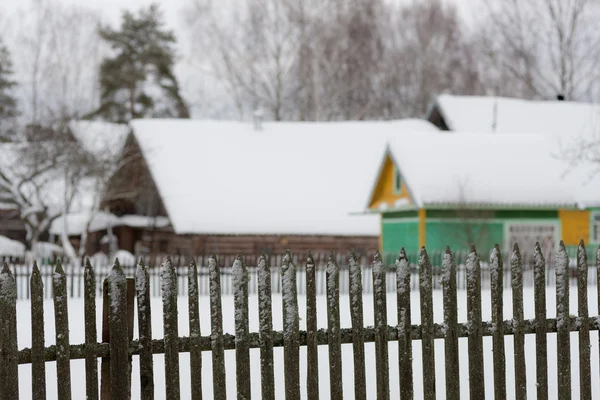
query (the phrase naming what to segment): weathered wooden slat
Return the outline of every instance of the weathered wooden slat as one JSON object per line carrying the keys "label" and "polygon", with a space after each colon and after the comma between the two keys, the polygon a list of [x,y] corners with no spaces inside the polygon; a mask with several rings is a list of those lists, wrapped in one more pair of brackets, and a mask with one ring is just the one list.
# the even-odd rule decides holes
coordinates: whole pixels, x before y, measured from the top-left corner
{"label": "weathered wooden slat", "polygon": [[248,273],[242,256],[238,255],[233,263],[232,270],[233,278],[235,335],[236,346],[235,350],[236,356],[236,379],[237,399],[244,400],[250,399],[251,395],[250,378],[250,360],[248,338],[249,331],[248,280]]}
{"label": "weathered wooden slat", "polygon": [[[597,289],[598,315],[600,315],[600,245],[596,251],[596,281]],[[599,336],[599,350],[600,348],[600,333]]]}
{"label": "weathered wooden slat", "polygon": [[527,396],[526,377],[526,371],[524,343],[525,343],[524,324],[523,297],[523,267],[522,260],[518,245],[515,242],[511,256],[511,267],[512,289],[514,339],[514,361],[515,369],[514,373],[515,379],[515,400],[526,400]]}
{"label": "weathered wooden slat", "polygon": [[482,309],[481,292],[481,275],[480,260],[474,245],[472,245],[466,262],[467,282],[467,315],[469,335],[468,339],[469,375],[470,398],[475,399],[485,399],[483,349]]}
{"label": "weathered wooden slat", "polygon": [[296,267],[291,258],[291,253],[287,251],[281,266],[283,324],[284,346],[285,399],[300,399],[299,357],[299,321],[296,276]]}
{"label": "weathered wooden slat", "polygon": [[271,270],[263,253],[258,261],[258,291],[259,325],[260,348],[261,360],[261,398],[265,400],[275,400],[274,383],[273,339],[272,312],[271,279]]}
{"label": "weathered wooden slat", "polygon": [[[86,396],[87,400],[94,400],[98,399],[98,360],[96,356],[97,333],[96,316],[96,281],[94,269],[87,258],[84,269],[84,314],[85,326],[86,374]],[[37,267],[34,264],[34,269]]]}
{"label": "weathered wooden slat", "polygon": [[318,356],[317,333],[317,316],[316,293],[316,269],[314,259],[309,250],[306,263],[306,324],[307,366],[307,398],[312,399],[319,400],[319,379]]}
{"label": "weathered wooden slat", "polygon": [[142,400],[154,400],[153,351],[151,317],[150,284],[148,268],[144,266],[143,261],[140,259],[135,272],[136,291],[138,308],[138,329],[140,349],[139,359],[140,367],[140,395]]}
{"label": "weathered wooden slat", "polygon": [[544,400],[548,399],[548,378],[547,355],[547,333],[546,286],[546,278],[545,274],[546,266],[545,260],[538,242],[536,244],[534,254],[534,298],[536,329],[536,388],[538,400]]}
{"label": "weathered wooden slat", "polygon": [[177,274],[169,256],[166,261],[161,264],[161,286],[163,309],[164,343],[165,341],[165,382],[166,398],[176,400],[180,398],[179,360],[178,339],[178,331],[177,278]]}
{"label": "weathered wooden slat", "polygon": [[564,244],[561,240],[555,259],[556,287],[556,304],[557,334],[557,352],[558,398],[567,400],[571,398],[570,336],[569,325],[569,261]]}
{"label": "weathered wooden slat", "polygon": [[216,400],[226,400],[226,379],[224,358],[222,314],[221,294],[220,273],[220,269],[215,255],[209,258],[208,264],[209,268],[210,293],[211,315],[211,342],[213,389],[213,398]]}
{"label": "weathered wooden slat", "polygon": [[0,399],[19,399],[18,359],[17,326],[16,299],[17,301],[16,283],[12,273],[6,263],[4,263],[0,275]]}
{"label": "weathered wooden slat", "polygon": [[578,316],[584,320],[579,328],[579,387],[581,400],[591,400],[592,396],[591,387],[591,375],[590,344],[589,326],[588,319],[589,314],[588,307],[588,298],[587,294],[588,286],[588,258],[586,249],[583,240],[579,243],[577,258],[578,286]]}
{"label": "weathered wooden slat", "polygon": [[372,270],[373,280],[374,323],[375,337],[376,369],[377,395],[377,399],[382,400],[389,399],[389,371],[388,348],[387,309],[386,286],[386,273],[381,256],[378,251],[374,257]]}
{"label": "weathered wooden slat", "polygon": [[350,308],[352,329],[353,343],[354,373],[354,399],[366,399],[365,357],[364,346],[364,338],[363,329],[364,325],[363,312],[363,298],[361,265],[352,253],[349,260],[349,290]]}
{"label": "weathered wooden slat", "polygon": [[[31,306],[31,316],[32,358],[31,362],[32,366],[32,398],[41,400],[46,399],[45,359],[44,357],[45,345],[44,311],[43,306],[44,301],[43,284],[39,268],[36,261],[34,261],[32,273],[30,280]],[[96,394],[97,392],[97,376],[96,378]]]}
{"label": "weathered wooden slat", "polygon": [[436,396],[435,363],[433,321],[432,273],[432,267],[425,247],[422,247],[418,262],[419,272],[419,287],[420,291],[421,315],[422,347],[423,383],[423,396],[424,400],[434,400]]}
{"label": "weathered wooden slat", "polygon": [[192,400],[202,400],[202,353],[200,347],[200,340],[201,334],[200,323],[199,304],[198,273],[196,263],[192,260],[188,268],[188,307],[189,317],[190,347],[190,361],[191,395]]}
{"label": "weathered wooden slat", "polygon": [[494,327],[493,341],[493,360],[494,382],[494,399],[506,399],[506,378],[505,355],[503,320],[503,271],[504,267],[502,257],[499,246],[495,245],[490,257],[490,274],[492,318],[492,323]]}
{"label": "weathered wooden slat", "polygon": [[411,301],[410,299],[411,277],[410,265],[404,248],[402,248],[396,263],[397,308],[398,320],[398,340],[399,370],[400,400],[412,400],[414,395],[413,382],[412,353],[411,320]]}
{"label": "weathered wooden slat", "polygon": [[111,400],[128,400],[130,396],[129,362],[128,351],[127,308],[127,281],[122,268],[117,259],[108,278],[109,316],[110,356],[110,390]]}
{"label": "weathered wooden slat", "polygon": [[57,355],[57,376],[58,400],[71,400],[71,394],[70,353],[68,313],[66,278],[65,273],[59,260],[56,265],[56,267],[53,278],[53,289],[55,316],[55,324]]}
{"label": "weathered wooden slat", "polygon": [[[102,342],[107,344],[110,350],[109,311],[110,304],[109,297],[109,283],[106,277],[103,281],[102,290],[103,305],[102,314]],[[100,383],[101,387],[100,394],[101,400],[111,400],[110,387],[110,361],[109,352],[101,359],[101,381]]]}
{"label": "weathered wooden slat", "polygon": [[445,364],[446,396],[449,399],[460,399],[459,349],[458,338],[458,318],[456,268],[455,257],[448,246],[443,258],[442,265],[443,306],[444,310],[444,324],[446,329],[444,341],[445,355]]}
{"label": "weathered wooden slat", "polygon": [[328,305],[327,309],[328,323],[328,342],[330,373],[330,399],[343,399],[343,393],[342,364],[340,328],[339,286],[339,267],[336,261],[335,254],[331,251],[327,265],[326,271],[327,293],[327,301]]}

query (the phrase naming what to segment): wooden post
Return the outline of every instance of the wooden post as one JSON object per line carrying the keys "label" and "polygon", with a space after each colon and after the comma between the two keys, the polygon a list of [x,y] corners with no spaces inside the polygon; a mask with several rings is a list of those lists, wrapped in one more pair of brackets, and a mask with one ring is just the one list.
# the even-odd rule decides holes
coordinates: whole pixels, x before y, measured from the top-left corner
{"label": "wooden post", "polygon": [[335,258],[335,254],[331,252],[329,258],[326,271],[327,294],[328,338],[328,343],[330,370],[330,399],[341,400],[343,396],[342,362],[341,349],[340,315],[339,302],[339,268]]}
{"label": "wooden post", "polygon": [[0,275],[0,399],[19,399],[18,361],[17,326],[16,299],[17,301],[16,282],[6,262],[4,263]]}
{"label": "wooden post", "polygon": [[216,256],[212,255],[209,259],[210,302],[211,304],[211,335],[213,390],[213,398],[216,400],[226,400],[226,379],[224,357],[223,330],[222,321],[221,287],[220,282],[220,269],[217,262]]}
{"label": "wooden post", "polygon": [[[354,361],[354,379],[355,399],[366,399],[365,357],[364,344],[364,336],[363,329],[364,325],[363,310],[363,296],[361,267],[355,255],[351,254],[349,261],[349,290],[350,308],[352,328],[353,353]],[[377,351],[375,355],[379,356]]]}
{"label": "wooden post", "polygon": [[317,334],[317,317],[316,294],[316,284],[315,263],[310,250],[307,255],[306,266],[306,318],[307,340],[307,398],[312,399],[319,400],[319,376],[318,357]]}
{"label": "wooden post", "polygon": [[556,312],[557,334],[557,364],[558,386],[558,398],[562,400],[567,400],[571,398],[571,370],[570,335],[569,322],[570,318],[569,307],[569,261],[564,244],[561,240],[556,256],[555,262],[556,284]]}
{"label": "wooden post", "polygon": [[86,379],[86,394],[87,400],[94,400],[98,399],[98,360],[96,354],[97,335],[96,316],[96,282],[94,270],[87,258],[84,269],[84,317],[85,325]]}
{"label": "wooden post", "polygon": [[53,278],[53,290],[55,314],[55,322],[57,357],[56,363],[57,367],[58,400],[71,400],[70,354],[69,330],[68,313],[66,279],[65,273],[60,262],[58,260]]}
{"label": "wooden post", "polygon": [[299,322],[297,292],[296,279],[296,268],[292,260],[291,253],[287,250],[281,268],[283,320],[284,354],[285,388],[285,399],[300,399],[299,353]]}
{"label": "wooden post", "polygon": [[458,317],[456,273],[456,265],[454,256],[448,246],[443,258],[442,267],[443,302],[445,334],[444,336],[446,392],[448,399],[460,399],[460,382],[459,359],[458,324]]}
{"label": "wooden post", "polygon": [[538,400],[544,400],[548,399],[548,378],[547,355],[547,328],[546,291],[546,274],[545,276],[546,264],[538,242],[536,243],[534,255],[534,292],[536,335],[536,387]]}
{"label": "wooden post", "polygon": [[512,291],[513,307],[514,346],[514,361],[515,369],[514,373],[515,379],[515,400],[526,400],[527,396],[526,377],[526,370],[524,344],[525,340],[524,325],[523,298],[523,270],[522,261],[518,245],[515,242],[511,258]]}
{"label": "wooden post", "polygon": [[479,399],[483,400],[485,398],[483,352],[483,340],[481,294],[481,274],[480,261],[474,245],[472,245],[466,262],[467,274],[467,291],[468,339],[470,397],[473,399]]}
{"label": "wooden post", "polygon": [[425,247],[422,247],[419,259],[419,278],[420,300],[422,343],[423,381],[423,396],[424,400],[435,400],[436,396],[436,386],[435,373],[432,373],[435,369],[434,336],[433,313],[432,282],[432,267]]}
{"label": "wooden post", "polygon": [[587,252],[582,239],[578,248],[577,260],[578,292],[578,312],[581,322],[579,333],[579,377],[580,399],[585,400],[591,400],[592,396],[591,383],[591,373],[590,346],[589,323],[588,298],[587,294],[588,286],[588,261]]}
{"label": "wooden post", "polygon": [[373,280],[374,329],[375,337],[376,368],[377,396],[377,400],[385,400],[389,399],[389,375],[387,321],[386,275],[386,273],[379,251],[374,256],[372,272]]}
{"label": "wooden post", "polygon": [[494,382],[494,399],[506,399],[506,374],[505,359],[503,305],[503,271],[504,267],[502,257],[499,246],[496,244],[492,252],[490,259],[491,297],[493,336],[493,360]]}
{"label": "wooden post", "polygon": [[110,352],[110,390],[111,400],[129,400],[130,396],[130,385],[129,356],[128,351],[129,347],[128,332],[127,299],[127,280],[119,263],[116,259],[113,268],[108,278],[108,288],[109,308],[108,312],[109,322]]}
{"label": "wooden post", "polygon": [[195,262],[191,260],[188,270],[188,303],[189,321],[190,343],[190,365],[191,387],[191,394],[192,400],[202,400],[202,353],[200,347],[201,332],[200,327],[199,302],[198,279],[198,274]]}
{"label": "wooden post", "polygon": [[178,340],[178,318],[177,295],[177,275],[169,256],[161,266],[161,285],[163,308],[164,341],[165,351],[165,368],[166,398],[170,400],[178,400],[180,396],[179,357]]}
{"label": "wooden post", "polygon": [[[31,327],[32,347],[31,351],[32,359],[32,395],[33,399],[42,400],[46,399],[46,380],[45,359],[44,355],[45,349],[45,344],[44,309],[43,310],[44,295],[43,284],[38,266],[36,261],[34,261],[32,274],[30,279],[31,295]],[[96,381],[96,393],[98,389]],[[0,395],[0,399],[5,397]]]}
{"label": "wooden post", "polygon": [[412,356],[411,314],[411,302],[410,298],[411,280],[411,274],[409,261],[404,248],[402,248],[396,264],[397,296],[398,330],[399,375],[400,385],[400,400],[413,400],[413,379]]}
{"label": "wooden post", "polygon": [[251,395],[250,359],[249,350],[249,325],[248,288],[248,273],[242,256],[238,255],[233,263],[232,269],[233,279],[234,303],[235,341],[236,367],[236,382],[237,396],[238,400],[249,400]]}
{"label": "wooden post", "polygon": [[261,397],[265,400],[275,400],[274,383],[273,343],[272,310],[271,281],[271,270],[263,253],[260,257],[258,265],[258,295],[260,352],[261,362]]}
{"label": "wooden post", "polygon": [[135,271],[135,279],[138,308],[138,324],[140,351],[139,357],[140,369],[140,395],[143,400],[154,400],[153,360],[152,331],[151,326],[151,314],[150,285],[148,268],[144,266],[141,258]]}

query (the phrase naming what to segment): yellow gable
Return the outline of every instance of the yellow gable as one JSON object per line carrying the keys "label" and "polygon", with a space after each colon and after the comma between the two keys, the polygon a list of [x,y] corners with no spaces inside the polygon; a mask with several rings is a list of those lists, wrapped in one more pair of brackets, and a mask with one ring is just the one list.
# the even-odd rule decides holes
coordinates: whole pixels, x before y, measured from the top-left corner
{"label": "yellow gable", "polygon": [[[406,204],[412,204],[407,188],[402,177],[398,180],[396,168],[388,154],[385,159],[384,164],[379,176],[369,207],[371,209],[378,209],[383,204],[387,204],[388,207],[392,208],[394,207],[394,203],[400,199],[405,199],[409,202]],[[398,188],[398,183],[400,184]]]}

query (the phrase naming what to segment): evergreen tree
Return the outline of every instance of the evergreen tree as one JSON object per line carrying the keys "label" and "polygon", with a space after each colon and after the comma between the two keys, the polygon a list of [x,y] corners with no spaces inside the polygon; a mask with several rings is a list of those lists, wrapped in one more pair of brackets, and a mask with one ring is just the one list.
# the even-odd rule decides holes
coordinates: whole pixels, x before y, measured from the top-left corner
{"label": "evergreen tree", "polygon": [[123,13],[120,29],[116,31],[109,27],[100,27],[99,34],[115,52],[114,56],[103,60],[100,71],[101,97],[101,104],[95,115],[114,122],[126,122],[133,118],[154,117],[166,117],[189,118],[189,110],[181,95],[178,82],[173,72],[175,53],[173,46],[176,40],[173,32],[164,28],[161,12],[155,3],[146,8],[140,9],[136,15],[128,11]]}
{"label": "evergreen tree", "polygon": [[15,125],[18,114],[17,100],[14,96],[13,92],[16,82],[12,80],[13,68],[10,53],[7,47],[0,41],[0,140],[9,140],[15,136]]}

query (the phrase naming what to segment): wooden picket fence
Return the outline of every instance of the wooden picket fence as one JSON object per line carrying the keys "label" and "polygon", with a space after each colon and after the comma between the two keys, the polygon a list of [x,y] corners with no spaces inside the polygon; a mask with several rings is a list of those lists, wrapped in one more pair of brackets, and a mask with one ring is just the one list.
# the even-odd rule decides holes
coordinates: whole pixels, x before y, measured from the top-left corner
{"label": "wooden picket fence", "polygon": [[[582,399],[591,399],[590,331],[599,329],[600,316],[588,316],[587,281],[587,253],[582,242],[577,257],[578,316],[569,315],[569,259],[562,241],[554,259],[556,279],[556,319],[546,317],[546,261],[537,245],[534,254],[535,319],[525,320],[523,314],[523,262],[516,244],[509,260],[512,285],[513,320],[503,319],[503,258],[498,246],[491,253],[489,264],[491,280],[492,321],[482,321],[481,259],[473,246],[467,258],[467,323],[458,323],[456,267],[454,255],[448,248],[442,260],[443,324],[433,323],[433,271],[427,252],[423,248],[417,263],[418,269],[421,325],[411,325],[411,265],[403,249],[395,262],[398,323],[394,327],[387,324],[386,273],[381,257],[376,253],[372,263],[374,327],[364,327],[362,269],[359,260],[352,255],[348,260],[351,328],[340,328],[339,266],[333,255],[326,267],[327,291],[327,329],[317,329],[315,277],[315,263],[310,253],[306,260],[306,331],[300,331],[297,286],[297,268],[288,252],[281,262],[283,331],[273,331],[270,269],[265,258],[258,261],[258,286],[259,332],[249,332],[248,270],[241,255],[232,264],[235,317],[235,335],[224,334],[219,265],[215,256],[207,260],[210,277],[210,336],[200,336],[198,267],[192,262],[187,269],[188,289],[189,337],[180,337],[178,332],[177,273],[169,259],[161,267],[164,337],[152,340],[149,278],[148,267],[137,265],[134,281],[127,278],[117,261],[106,281],[104,312],[107,317],[101,343],[96,336],[96,279],[93,267],[86,262],[84,300],[85,344],[72,345],[69,340],[66,275],[61,265],[57,264],[52,283],[55,314],[56,346],[44,347],[43,286],[37,265],[32,267],[31,284],[32,348],[19,350],[17,342],[16,284],[10,268],[5,264],[0,274],[0,399],[19,399],[18,364],[32,364],[32,392],[35,399],[46,399],[45,367],[47,362],[57,361],[58,400],[71,399],[70,360],[85,359],[87,399],[130,399],[132,356],[139,356],[141,399],[153,399],[155,394],[153,354],[165,354],[165,391],[157,398],[180,399],[179,353],[190,353],[191,399],[202,399],[202,351],[211,351],[213,399],[226,399],[225,350],[235,350],[237,399],[249,399],[251,395],[250,348],[260,348],[261,399],[275,399],[273,347],[283,347],[285,399],[300,399],[300,346],[306,346],[307,367],[306,392],[309,399],[319,399],[319,378],[318,345],[327,345],[329,354],[330,397],[342,400],[343,386],[341,345],[353,344],[354,398],[366,399],[365,357],[374,357],[377,399],[390,399],[388,342],[398,342],[399,367],[400,399],[414,398],[412,349],[414,340],[420,340],[423,363],[423,399],[436,399],[434,340],[443,340],[445,351],[445,398],[460,399],[459,338],[468,338],[469,393],[472,399],[485,399],[483,336],[491,336],[493,344],[493,376],[494,398],[526,399],[525,335],[535,334],[537,399],[548,399],[547,334],[557,333],[558,399],[569,399],[571,395],[570,331],[579,333],[579,390]],[[506,371],[504,335],[514,335],[514,371]],[[134,290],[137,298],[138,340],[132,340]],[[514,373],[515,393],[506,393],[506,373]],[[365,343],[375,342],[375,354],[365,354]],[[98,358],[102,359],[100,385],[98,379]],[[600,270],[600,248],[596,255],[596,268]]]}

